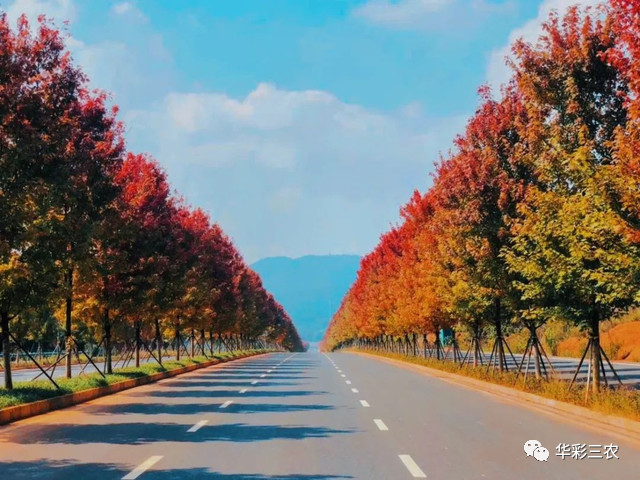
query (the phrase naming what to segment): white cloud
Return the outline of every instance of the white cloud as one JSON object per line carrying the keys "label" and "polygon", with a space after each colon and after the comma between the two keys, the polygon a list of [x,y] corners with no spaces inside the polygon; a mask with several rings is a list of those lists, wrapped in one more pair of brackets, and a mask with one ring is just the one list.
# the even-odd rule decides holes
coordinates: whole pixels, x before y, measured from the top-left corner
{"label": "white cloud", "polygon": [[124,2],[116,4],[112,7],[112,11],[117,15],[123,16],[127,16],[141,20],[147,21],[147,17],[144,15],[140,9],[130,2]]}
{"label": "white cloud", "polygon": [[56,22],[61,23],[67,21],[71,22],[75,20],[77,11],[76,7],[73,0],[15,0],[6,10],[9,18],[13,23],[21,14],[26,14],[31,25],[35,25],[39,16],[44,15],[55,20]]}
{"label": "white cloud", "polygon": [[453,0],[402,0],[393,4],[390,0],[372,0],[359,7],[354,12],[355,15],[375,24],[398,28],[404,28],[412,26],[421,21],[426,16],[430,15],[435,12],[452,3]]}
{"label": "white cloud", "polygon": [[436,28],[440,29],[465,28],[470,25],[480,23],[489,15],[512,11],[515,7],[515,3],[511,0],[494,1],[486,0],[401,0],[397,1],[385,0],[371,0],[353,10],[352,14],[372,24],[395,29],[415,29],[419,30]]}
{"label": "white cloud", "polygon": [[125,3],[121,3],[114,5],[113,10],[116,14],[124,14],[132,10],[133,8],[132,4],[128,2],[123,2]]}
{"label": "white cloud", "polygon": [[398,207],[405,203],[415,188],[423,190],[429,185],[429,176],[439,152],[449,148],[454,135],[463,128],[466,117],[430,118],[419,104],[411,104],[394,112],[381,112],[344,102],[329,92],[310,90],[290,91],[263,82],[245,96],[235,97],[216,92],[200,93],[170,93],[152,108],[131,112],[127,119],[129,145],[135,150],[141,145],[166,165],[177,188],[193,203],[208,209],[232,235],[251,259],[283,251],[293,256],[311,253],[365,252],[372,247],[381,232],[398,219]]}
{"label": "white cloud", "polygon": [[379,113],[357,105],[344,103],[330,93],[319,91],[288,91],[263,83],[241,100],[219,93],[170,93],[155,110],[137,111],[132,114],[131,128],[139,132],[148,128],[166,147],[162,151],[182,161],[219,166],[241,161],[254,163],[273,168],[290,168],[296,165],[304,166],[315,161],[330,161],[367,166],[393,164],[400,161],[409,162],[424,161],[427,154],[435,154],[437,143],[433,135],[437,131],[452,131],[445,125],[429,124],[418,104],[412,104],[402,109],[397,115]]}
{"label": "white cloud", "polygon": [[574,5],[587,6],[594,6],[602,3],[602,0],[544,0],[540,6],[536,17],[528,21],[523,25],[513,30],[509,35],[507,44],[491,52],[487,69],[487,81],[495,88],[507,82],[511,76],[511,72],[506,63],[506,58],[511,54],[511,45],[521,38],[526,41],[535,43],[539,36],[543,33],[542,26],[544,22],[548,19],[550,13],[555,10],[562,14],[569,7]]}

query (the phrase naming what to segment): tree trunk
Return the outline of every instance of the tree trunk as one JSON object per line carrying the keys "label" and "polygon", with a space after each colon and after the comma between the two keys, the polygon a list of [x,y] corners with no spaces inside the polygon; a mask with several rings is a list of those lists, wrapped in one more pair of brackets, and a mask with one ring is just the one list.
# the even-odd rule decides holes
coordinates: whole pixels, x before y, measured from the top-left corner
{"label": "tree trunk", "polygon": [[473,366],[476,367],[478,366],[480,351],[479,352],[480,332],[480,327],[477,321],[473,325],[473,331],[474,339],[472,349],[473,347]]}
{"label": "tree trunk", "polygon": [[504,354],[502,339],[501,318],[501,303],[500,298],[496,298],[495,302],[496,304],[495,328],[496,330],[496,340],[498,347],[495,352],[498,356],[499,371],[502,372],[504,371],[504,362],[506,362],[506,358]]}
{"label": "tree trunk", "polygon": [[161,330],[160,327],[160,322],[158,318],[156,318],[155,321],[156,334],[157,350],[158,357],[158,361],[162,366],[162,343],[163,343]]}
{"label": "tree trunk", "polygon": [[535,375],[536,378],[539,379],[542,377],[541,372],[541,367],[540,363],[541,353],[539,350],[537,334],[536,331],[535,326],[532,326],[531,331],[533,346],[534,363]]}
{"label": "tree trunk", "polygon": [[141,322],[136,320],[135,325],[135,364],[136,368],[140,368],[140,360],[141,338]]}
{"label": "tree trunk", "polygon": [[8,391],[13,388],[12,380],[11,365],[10,339],[9,334],[9,316],[7,312],[0,312],[0,320],[1,334],[3,353],[4,372],[5,380],[5,387]]}
{"label": "tree trunk", "polygon": [[105,342],[105,358],[106,374],[113,374],[112,365],[112,351],[111,335],[110,312],[108,307],[105,308],[103,328],[104,328]]}
{"label": "tree trunk", "polygon": [[191,330],[190,353],[190,357],[193,358],[195,355],[195,331],[193,327]]}
{"label": "tree trunk", "polygon": [[594,311],[591,328],[591,349],[592,367],[591,365],[592,373],[592,390],[594,393],[598,393],[600,389],[600,368],[601,370],[600,362],[601,358],[600,353],[599,326],[599,318],[597,310],[594,305]]}
{"label": "tree trunk", "polygon": [[178,321],[175,327],[175,339],[177,347],[176,348],[176,361],[180,361],[181,340],[180,335],[180,320],[178,317]]}
{"label": "tree trunk", "polygon": [[65,361],[66,369],[66,378],[72,378],[72,350],[73,346],[71,337],[72,333],[72,310],[73,288],[73,268],[70,268],[66,274],[66,280],[68,291],[67,290],[66,305],[65,332],[65,343],[66,357]]}

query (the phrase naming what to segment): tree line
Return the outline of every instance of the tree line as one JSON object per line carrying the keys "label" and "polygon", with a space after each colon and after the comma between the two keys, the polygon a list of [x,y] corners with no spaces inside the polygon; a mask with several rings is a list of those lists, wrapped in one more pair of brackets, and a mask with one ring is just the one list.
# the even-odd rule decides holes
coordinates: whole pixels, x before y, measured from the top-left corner
{"label": "tree line", "polygon": [[212,349],[213,338],[236,348],[249,348],[265,341],[289,350],[301,350],[302,342],[288,315],[263,286],[258,275],[248,267],[229,237],[201,209],[192,207],[172,191],[165,171],[150,155],[133,153],[126,150],[123,124],[117,119],[117,107],[109,107],[107,94],[90,89],[87,78],[65,47],[65,36],[42,16],[34,30],[23,15],[13,29],[4,13],[0,17],[0,323],[6,388],[12,388],[11,349],[27,351],[13,330],[35,335],[54,320],[64,330],[64,351],[67,378],[71,376],[72,355],[82,352],[88,359],[87,342],[103,347],[107,374],[112,372],[111,352],[115,341],[134,340],[137,364],[146,338],[154,339],[158,362],[162,362],[162,346],[168,337],[176,343],[178,357],[186,337],[206,355],[205,338]]}
{"label": "tree line", "polygon": [[401,211],[401,222],[382,236],[376,248],[364,258],[356,280],[332,320],[324,340],[325,349],[333,349],[356,342],[381,348],[392,342],[402,342],[415,351],[418,338],[431,351],[439,352],[441,329],[466,329],[471,339],[467,354],[475,364],[482,360],[481,334],[489,327],[495,340],[491,348],[493,365],[507,370],[508,343],[504,340],[504,328],[516,324],[530,331],[526,352],[538,361],[545,357],[535,331],[552,318],[581,326],[590,340],[580,362],[589,361],[593,389],[598,390],[609,362],[599,343],[599,323],[640,303],[640,2],[636,0],[613,0],[596,8],[570,8],[563,14],[551,13],[536,43],[521,40],[512,45],[511,76],[496,99],[486,85],[480,89],[481,103],[450,151],[438,161],[432,185],[424,194],[416,191]]}

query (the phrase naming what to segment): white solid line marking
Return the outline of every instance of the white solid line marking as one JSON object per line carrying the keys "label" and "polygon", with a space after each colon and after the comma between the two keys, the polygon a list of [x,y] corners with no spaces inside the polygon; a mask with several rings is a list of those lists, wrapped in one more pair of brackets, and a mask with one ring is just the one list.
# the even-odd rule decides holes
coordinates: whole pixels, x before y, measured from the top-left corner
{"label": "white solid line marking", "polygon": [[351,381],[347,380],[346,383],[346,384],[351,385]]}
{"label": "white solid line marking", "polygon": [[247,388],[245,388],[239,391],[241,392],[238,393],[242,394],[247,392]]}
{"label": "white solid line marking", "polygon": [[385,423],[380,419],[374,419],[374,421],[378,428],[382,431],[387,431],[389,430]]}
{"label": "white solid line marking", "polygon": [[414,478],[427,478],[426,474],[421,470],[415,462],[410,455],[399,455],[399,457]]}
{"label": "white solid line marking", "polygon": [[223,403],[219,408],[226,408],[234,402],[232,401],[227,401]]}
{"label": "white solid line marking", "polygon": [[199,422],[198,422],[187,431],[189,433],[193,433],[197,431],[203,426],[209,422],[207,420],[203,420]]}
{"label": "white solid line marking", "polygon": [[250,383],[253,385],[254,385],[258,383],[258,381],[256,380]]}
{"label": "white solid line marking", "polygon": [[152,456],[131,472],[125,476],[124,476],[122,480],[132,480],[136,479],[143,473],[154,465],[164,457],[162,456]]}
{"label": "white solid line marking", "polygon": [[357,389],[353,388],[350,390],[354,393],[359,393],[359,391]]}
{"label": "white solid line marking", "polygon": [[370,407],[370,404],[365,400],[360,400],[360,404],[361,403],[363,407]]}

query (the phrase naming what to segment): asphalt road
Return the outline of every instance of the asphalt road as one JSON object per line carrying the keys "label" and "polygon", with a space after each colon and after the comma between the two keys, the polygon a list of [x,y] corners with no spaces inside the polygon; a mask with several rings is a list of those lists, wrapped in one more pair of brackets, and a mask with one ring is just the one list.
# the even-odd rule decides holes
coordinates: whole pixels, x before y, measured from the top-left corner
{"label": "asphalt road", "polygon": [[[365,480],[426,478],[448,480],[488,479],[505,480],[566,480],[637,479],[640,468],[640,450],[629,443],[496,398],[374,359],[347,353],[331,354],[270,354],[205,369],[0,428],[0,474],[7,479],[161,479],[212,478],[224,480],[301,479],[361,479]],[[616,445],[618,459],[560,459],[554,448],[559,444]],[[522,448],[528,440],[537,439],[551,453],[546,463],[527,456]]]}
{"label": "asphalt road", "polygon": [[[634,387],[640,389],[640,363],[626,362],[613,362],[614,367],[623,383]],[[571,379],[579,363],[579,359],[560,357],[551,357],[552,362],[559,378],[567,379]],[[26,381],[30,381],[40,374],[40,370],[36,369],[21,369],[12,371],[13,382]],[[518,354],[515,355],[515,364],[507,352],[507,361],[510,369],[517,367],[521,360],[522,356]],[[588,368],[588,359],[583,363],[578,379],[580,381],[585,381],[587,376]],[[59,378],[65,376],[65,366],[62,364],[56,367],[54,374],[54,378]],[[606,366],[606,375],[609,381],[615,385],[617,381],[610,369]],[[72,376],[77,376],[83,366],[75,365],[72,368]],[[95,370],[92,365],[88,365],[85,370],[86,373],[93,373]],[[4,380],[4,372],[0,370],[0,385]],[[533,374],[533,360],[532,358],[529,370],[529,374]],[[155,362],[153,358],[146,359],[142,358],[142,364],[148,361]],[[485,365],[489,360],[489,354],[485,353]],[[44,375],[40,375],[38,379],[45,379]],[[114,365],[114,369],[121,365],[121,361],[119,365]],[[128,366],[134,365],[132,360]],[[451,352],[449,352],[449,359],[451,360]],[[174,357],[164,357],[168,360]],[[102,363],[97,364],[102,368]],[[462,352],[463,355],[467,352]]]}

